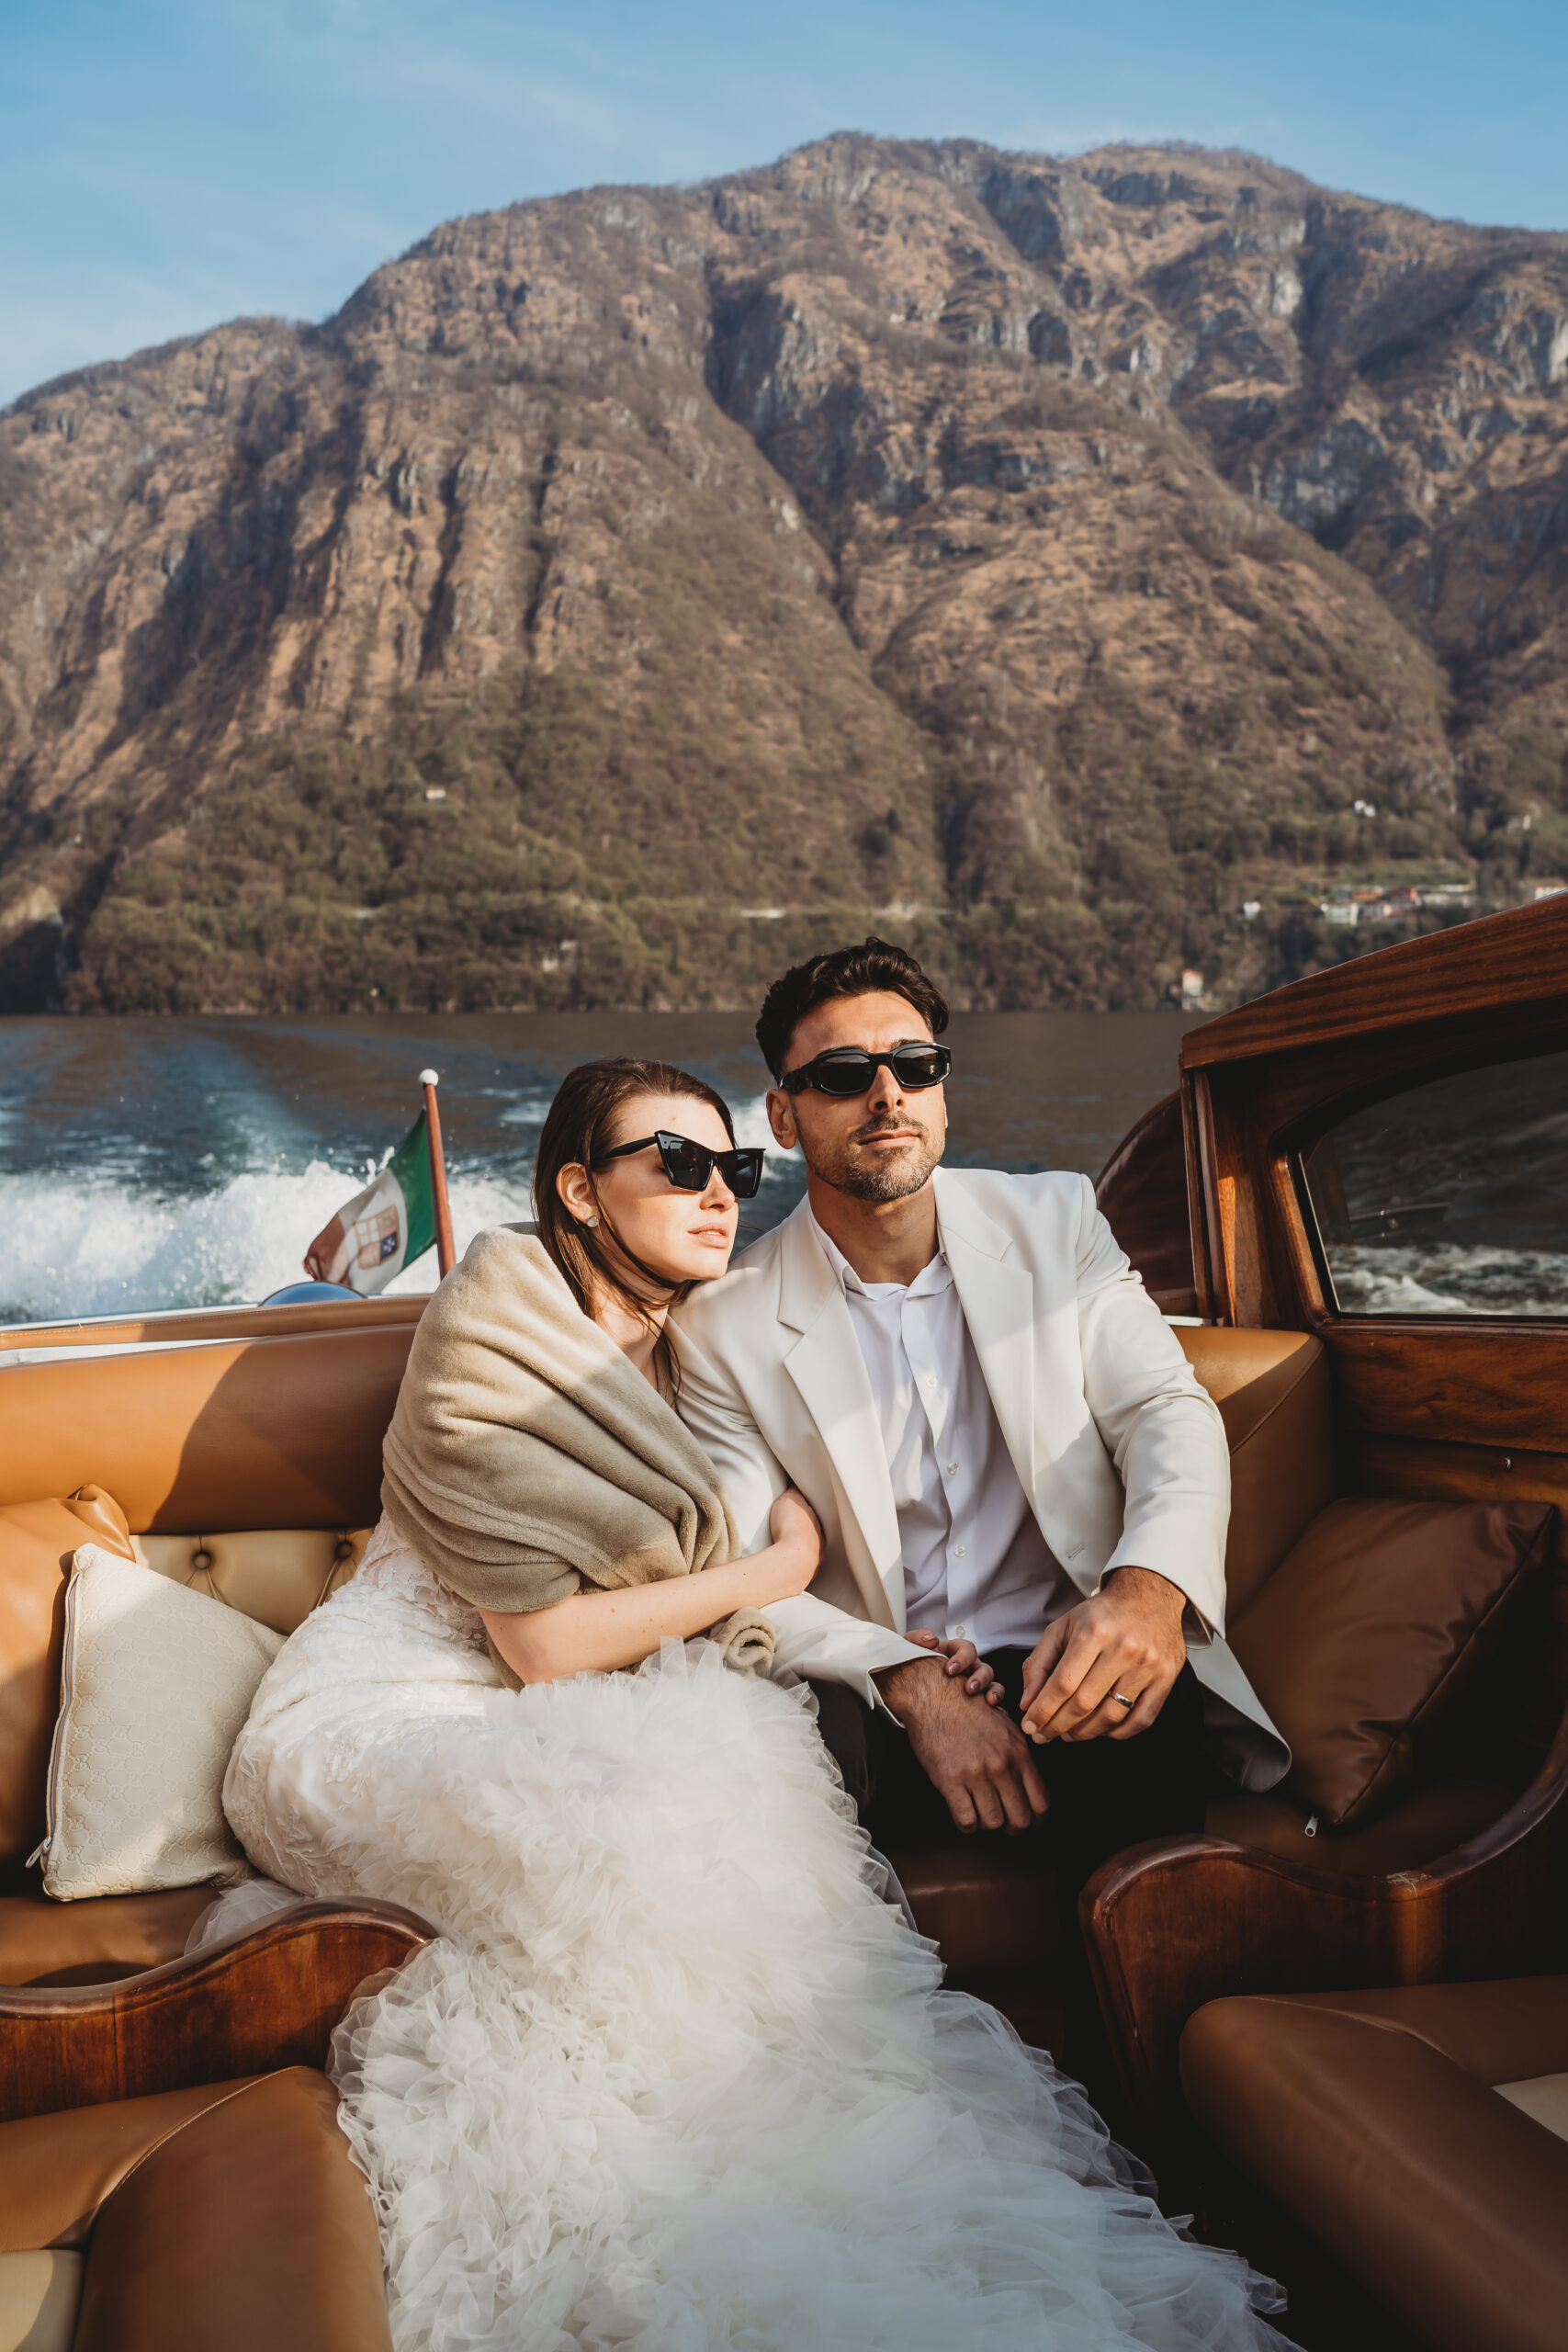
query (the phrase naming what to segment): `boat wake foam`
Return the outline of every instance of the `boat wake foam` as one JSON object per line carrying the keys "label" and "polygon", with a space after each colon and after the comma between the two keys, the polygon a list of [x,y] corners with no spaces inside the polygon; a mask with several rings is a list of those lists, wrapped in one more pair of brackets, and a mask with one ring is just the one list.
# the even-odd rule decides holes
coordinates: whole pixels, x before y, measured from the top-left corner
{"label": "boat wake foam", "polygon": [[[366,1181],[366,1176],[314,1159],[302,1171],[245,1171],[197,1194],[159,1192],[116,1175],[71,1176],[38,1171],[0,1175],[0,1319],[21,1322],[256,1301],[288,1283],[303,1279],[303,1250],[327,1220]],[[453,1177],[450,1192],[458,1252],[481,1227],[530,1215],[526,1173],[509,1170]],[[438,1278],[433,1250],[388,1285],[391,1295],[427,1293]]]}

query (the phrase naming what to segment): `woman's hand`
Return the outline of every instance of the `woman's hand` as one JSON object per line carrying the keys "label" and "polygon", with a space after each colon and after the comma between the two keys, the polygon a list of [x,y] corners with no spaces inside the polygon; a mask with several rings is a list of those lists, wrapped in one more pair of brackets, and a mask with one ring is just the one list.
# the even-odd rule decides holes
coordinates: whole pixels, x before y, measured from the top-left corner
{"label": "woman's hand", "polygon": [[771,1510],[769,1524],[774,1555],[769,1566],[775,1567],[787,1581],[777,1596],[782,1599],[805,1592],[815,1575],[825,1547],[821,1527],[816,1513],[798,1489],[789,1487],[776,1498]]}
{"label": "woman's hand", "polygon": [[771,1544],[758,1554],[694,1575],[670,1577],[648,1584],[581,1592],[547,1608],[524,1612],[480,1612],[498,1651],[525,1685],[587,1672],[604,1672],[636,1664],[658,1650],[662,1638],[691,1639],[739,1609],[765,1611],[770,1605],[804,1593],[815,1574],[824,1548],[820,1522],[799,1491],[788,1487],[773,1504],[770,1516]]}
{"label": "woman's hand", "polygon": [[931,1629],[915,1628],[907,1630],[906,1639],[942,1657],[947,1661],[943,1672],[950,1679],[966,1676],[965,1690],[971,1696],[984,1694],[989,1706],[999,1705],[1004,1695],[990,1666],[980,1659],[975,1644],[967,1638],[941,1637]]}

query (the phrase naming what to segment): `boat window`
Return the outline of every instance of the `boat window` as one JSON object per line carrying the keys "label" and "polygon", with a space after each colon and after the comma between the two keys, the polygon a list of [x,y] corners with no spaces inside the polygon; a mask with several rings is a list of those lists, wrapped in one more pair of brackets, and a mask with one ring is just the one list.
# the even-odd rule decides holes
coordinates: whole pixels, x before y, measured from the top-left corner
{"label": "boat window", "polygon": [[1348,1314],[1397,1317],[1517,1316],[1568,1317],[1568,1053],[1559,1052],[1458,1074],[1421,1085],[1359,1111],[1322,1138],[1305,1159],[1304,1173],[1336,1306]]}

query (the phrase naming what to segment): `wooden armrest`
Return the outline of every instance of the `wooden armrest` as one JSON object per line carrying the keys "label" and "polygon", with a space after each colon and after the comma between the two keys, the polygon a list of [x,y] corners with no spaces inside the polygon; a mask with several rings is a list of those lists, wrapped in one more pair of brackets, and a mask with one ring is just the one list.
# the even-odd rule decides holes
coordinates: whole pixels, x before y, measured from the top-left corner
{"label": "wooden armrest", "polygon": [[387,1903],[304,1903],[241,1933],[141,1974],[97,1987],[0,1987],[0,2120],[131,2098],[299,2064],[322,2066],[332,2031],[358,1985],[379,1972],[400,1966],[437,1932],[412,1913]]}
{"label": "wooden armrest", "polygon": [[1179,2037],[1189,2017],[1211,1998],[1250,1993],[1354,1989],[1551,1972],[1568,1960],[1568,1911],[1559,1894],[1568,1853],[1568,1727],[1566,1724],[1541,1774],[1500,1820],[1463,1846],[1419,1869],[1372,1878],[1309,1870],[1226,1840],[1195,1837],[1131,1849],[1099,1870],[1080,1896],[1079,1917],[1125,2096],[1140,2128],[1155,2143],[1177,2130],[1182,2113],[1177,2067]]}

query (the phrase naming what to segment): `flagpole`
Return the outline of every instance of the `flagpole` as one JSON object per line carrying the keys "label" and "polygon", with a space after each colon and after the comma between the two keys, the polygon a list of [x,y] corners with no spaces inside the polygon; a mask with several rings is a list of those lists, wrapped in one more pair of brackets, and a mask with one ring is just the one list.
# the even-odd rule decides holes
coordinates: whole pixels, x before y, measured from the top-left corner
{"label": "flagpole", "polygon": [[419,1077],[423,1089],[439,1272],[444,1277],[452,1269],[456,1260],[455,1243],[446,1178],[440,1118],[436,1097],[438,1073],[433,1069],[425,1069]]}

